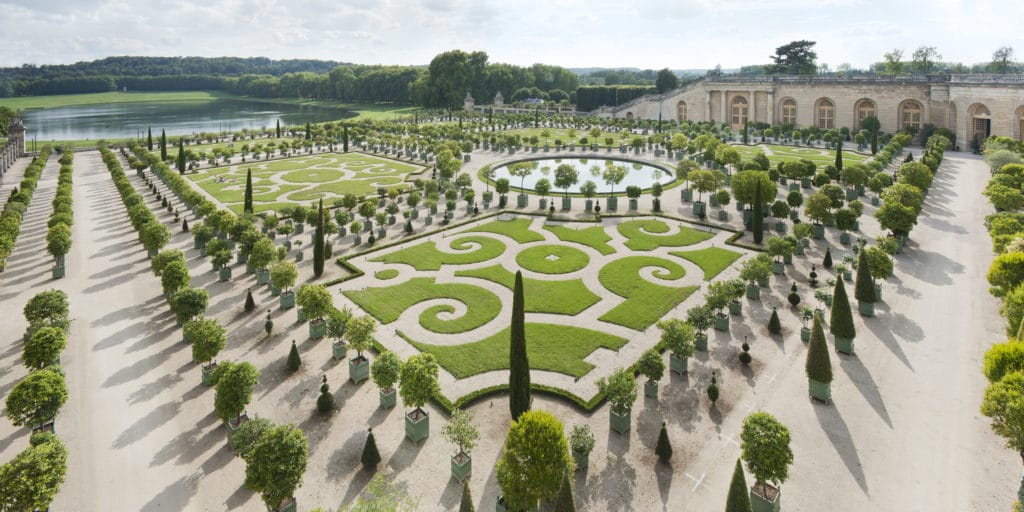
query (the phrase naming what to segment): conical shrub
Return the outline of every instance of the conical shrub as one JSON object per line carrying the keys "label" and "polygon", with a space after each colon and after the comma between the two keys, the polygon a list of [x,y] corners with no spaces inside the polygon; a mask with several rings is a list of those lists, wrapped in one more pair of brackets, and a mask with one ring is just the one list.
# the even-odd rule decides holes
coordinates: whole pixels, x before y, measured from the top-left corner
{"label": "conical shrub", "polygon": [[870,269],[867,258],[867,250],[861,249],[859,252],[856,272],[855,293],[855,298],[862,303],[875,303],[875,294],[874,283],[870,274]]}
{"label": "conical shrub", "polygon": [[834,295],[829,324],[831,333],[837,337],[847,339],[854,339],[856,332],[849,302],[842,279],[837,279],[834,291]]}
{"label": "conical shrub", "polygon": [[823,260],[823,267],[827,269],[831,269],[833,265],[832,257],[831,255],[830,248],[826,248],[826,253]]}
{"label": "conical shrub", "polygon": [[819,382],[827,384],[831,382],[833,377],[828,345],[825,338],[820,315],[815,313],[813,323],[806,359],[805,370],[809,379]]}
{"label": "conical shrub", "polygon": [[768,324],[768,330],[771,334],[776,335],[781,334],[782,329],[779,317],[777,311],[777,309],[773,307],[773,311],[770,320]]}
{"label": "conical shrub", "polygon": [[361,457],[361,462],[365,470],[366,469],[375,471],[381,459],[379,452],[376,445],[374,436],[372,432],[372,428],[369,428],[367,437]]}
{"label": "conical shrub", "polygon": [[741,461],[737,459],[736,464],[729,488],[725,512],[751,512],[752,508],[745,479],[745,475]]}
{"label": "conical shrub", "polygon": [[655,450],[655,452],[658,456],[661,462],[667,462],[672,458],[673,450],[667,433],[666,424],[663,420],[661,427]]}
{"label": "conical shrub", "polygon": [[244,308],[246,312],[251,312],[255,309],[256,305],[254,299],[252,295],[251,290],[248,290]]}
{"label": "conical shrub", "polygon": [[295,341],[293,340],[287,361],[287,367],[289,371],[294,372],[300,368],[301,364],[301,360]]}

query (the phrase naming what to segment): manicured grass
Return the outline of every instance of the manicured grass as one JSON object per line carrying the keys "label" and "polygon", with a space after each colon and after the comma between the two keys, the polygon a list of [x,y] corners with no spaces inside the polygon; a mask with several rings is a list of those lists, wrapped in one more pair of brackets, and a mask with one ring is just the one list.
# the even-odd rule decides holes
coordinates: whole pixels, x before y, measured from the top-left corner
{"label": "manicured grass", "polygon": [[194,101],[211,100],[227,98],[238,98],[238,96],[218,91],[174,91],[158,92],[114,92],[56,95],[0,98],[0,105],[14,109],[38,109],[55,108],[76,105],[165,101]]}
{"label": "manicured grass", "polygon": [[616,250],[606,243],[612,239],[607,233],[603,227],[599,226],[590,227],[582,229],[571,229],[565,226],[549,225],[543,228],[555,234],[560,240],[585,245],[594,249],[604,255],[614,254]]}
{"label": "manicured grass", "polygon": [[[598,348],[617,349],[623,346],[628,340],[606,333],[577,327],[535,323],[525,323],[527,351],[531,369],[550,371],[577,377],[584,376],[595,367],[583,360]],[[440,365],[459,379],[487,372],[509,369],[510,328],[506,328],[497,334],[476,342],[451,346],[441,346],[421,343],[405,338],[420,351],[434,354]]]}
{"label": "manicured grass", "polygon": [[[574,315],[578,314],[600,301],[600,297],[587,288],[581,279],[563,280],[540,280],[524,278],[523,283],[524,289],[525,311],[529,312]],[[510,290],[514,289],[514,273],[499,265],[484,268],[456,271],[455,276],[475,277],[496,283]]]}
{"label": "manicured grass", "polygon": [[[733,145],[744,160],[751,160],[756,152],[761,151],[765,152],[772,166],[775,167],[778,163],[803,159],[811,160],[819,167],[834,163],[835,150],[819,147],[789,146],[769,144],[760,144],[756,146]],[[859,154],[844,146],[843,157],[845,163],[860,163],[871,157]]]}
{"label": "manicured grass", "polygon": [[635,220],[624,222],[618,225],[619,233],[628,239],[625,245],[635,251],[649,251],[661,246],[672,247],[678,247],[696,244],[711,238],[713,234],[700,231],[680,225],[677,233],[670,235],[659,235],[670,231],[670,226],[661,220],[647,219],[645,220]]}
{"label": "manicured grass", "polygon": [[702,249],[693,251],[686,251],[670,252],[669,254],[685,259],[694,263],[704,271],[704,280],[711,280],[743,255],[734,251],[716,247]]}
{"label": "manicured grass", "polygon": [[511,220],[496,220],[465,231],[468,232],[483,232],[499,234],[510,238],[521,244],[538,241],[543,241],[544,237],[540,234],[529,229],[533,219],[530,217],[518,217]]}
{"label": "manicured grass", "polygon": [[449,253],[438,250],[434,242],[430,241],[377,257],[369,261],[391,263],[400,263],[409,265],[420,271],[438,270],[444,265],[459,265],[482,262],[495,258],[502,254],[506,248],[505,244],[492,238],[481,236],[465,236],[454,240],[448,245],[451,249],[459,251],[470,250],[474,243],[480,246],[473,251],[459,253]]}
{"label": "manicured grass", "polygon": [[588,255],[582,251],[568,246],[549,244],[530,247],[520,252],[516,257],[516,261],[522,268],[532,271],[545,274],[563,274],[577,271],[587,266],[590,259]]}
{"label": "manicured grass", "polygon": [[411,279],[398,285],[343,291],[346,296],[383,324],[388,324],[397,320],[403,312],[414,305],[428,300],[448,298],[462,302],[466,308],[466,314],[448,321],[438,318],[438,314],[455,312],[451,305],[437,305],[424,310],[419,319],[420,325],[430,331],[443,334],[451,334],[463,332],[482,326],[496,317],[501,308],[501,302],[494,294],[480,287],[458,283],[437,284],[434,278],[421,278]]}
{"label": "manicured grass", "polygon": [[640,276],[640,269],[647,267],[660,267],[653,274],[656,278],[668,280],[679,279],[685,275],[685,270],[681,265],[665,259],[648,256],[629,256],[612,262],[604,266],[599,273],[599,279],[602,285],[610,291],[627,299],[598,319],[637,330],[643,330],[654,323],[699,288],[695,286],[676,287],[653,284]]}
{"label": "manicured grass", "polygon": [[394,278],[399,275],[399,271],[396,269],[386,269],[378,271],[374,274],[376,279],[381,280],[389,280]]}

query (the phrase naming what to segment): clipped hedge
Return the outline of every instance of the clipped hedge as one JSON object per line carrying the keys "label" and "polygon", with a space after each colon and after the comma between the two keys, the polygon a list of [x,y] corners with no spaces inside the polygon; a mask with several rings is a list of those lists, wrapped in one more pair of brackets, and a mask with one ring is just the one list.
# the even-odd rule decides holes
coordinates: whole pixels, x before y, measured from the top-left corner
{"label": "clipped hedge", "polygon": [[4,267],[6,259],[14,249],[15,243],[19,234],[23,216],[29,205],[39,179],[47,161],[53,150],[51,146],[47,145],[43,147],[41,151],[26,168],[23,179],[16,190],[9,196],[0,217],[0,271]]}

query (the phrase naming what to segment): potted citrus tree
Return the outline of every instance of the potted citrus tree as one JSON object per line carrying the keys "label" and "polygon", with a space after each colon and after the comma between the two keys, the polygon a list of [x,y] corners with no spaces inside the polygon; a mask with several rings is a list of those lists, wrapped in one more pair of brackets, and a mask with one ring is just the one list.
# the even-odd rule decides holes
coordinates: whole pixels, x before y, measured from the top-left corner
{"label": "potted citrus tree", "polygon": [[29,373],[26,377],[13,387],[6,398],[6,413],[8,418],[14,426],[32,426],[34,431],[54,431],[55,418],[67,399],[68,394],[63,369],[57,365],[49,367]]}
{"label": "potted citrus tree", "polygon": [[344,339],[348,320],[352,317],[351,310],[346,306],[340,310],[332,309],[327,318],[327,335],[333,339],[332,348],[332,357],[336,360],[342,360],[346,355],[347,351],[347,347]]}
{"label": "potted citrus tree", "polygon": [[202,367],[202,384],[210,387],[213,383],[212,375],[218,365],[213,361],[226,344],[226,332],[216,319],[208,318],[200,318],[188,322],[183,328],[185,340],[191,344],[192,350],[192,357],[195,362],[206,363]]}
{"label": "potted citrus tree", "polygon": [[304,284],[297,289],[296,296],[296,302],[306,318],[310,320],[309,327],[309,335],[311,339],[319,339],[325,336],[327,329],[327,323],[325,319],[333,309],[333,300],[331,294],[324,285],[316,284]]}
{"label": "potted citrus tree", "polygon": [[380,408],[385,409],[389,409],[395,406],[397,401],[395,385],[399,380],[402,366],[402,362],[396,354],[387,349],[379,354],[371,366],[371,371],[372,379],[379,389],[379,396]]}
{"label": "potted citrus tree", "polygon": [[707,351],[707,336],[706,331],[711,327],[714,320],[714,312],[706,303],[704,305],[696,306],[687,311],[687,323],[691,325],[695,330],[694,341],[694,348],[698,351]]}
{"label": "potted citrus tree", "polygon": [[61,327],[43,326],[34,330],[28,340],[24,342],[23,353],[23,363],[31,370],[39,370],[51,366],[60,364],[60,355],[66,346],[67,340],[67,333]]}
{"label": "potted citrus tree", "polygon": [[65,257],[71,247],[71,230],[65,223],[59,223],[49,228],[47,235],[47,250],[54,259],[54,267],[52,270],[52,277],[55,279],[64,277],[65,273]]}
{"label": "potted citrus tree", "polygon": [[[174,293],[171,299],[171,309],[175,313],[177,322],[179,326],[183,326],[196,317],[205,313],[209,299],[206,290],[194,288],[183,288]],[[163,275],[167,276],[167,269],[165,269]]]}
{"label": "potted citrus tree", "polygon": [[720,280],[708,284],[708,291],[705,297],[706,305],[715,312],[713,317],[714,327],[718,331],[729,332],[729,315],[724,312],[732,297],[732,286],[727,280]]}
{"label": "potted citrus tree", "polygon": [[286,310],[295,306],[296,302],[295,292],[291,288],[293,287],[298,276],[297,268],[294,262],[287,260],[282,260],[273,266],[270,271],[271,286],[280,291],[279,305],[282,310]]}
{"label": "potted citrus tree", "polygon": [[631,420],[631,409],[637,398],[636,380],[631,372],[621,367],[612,372],[610,376],[601,378],[596,382],[600,393],[604,394],[610,405],[610,428],[620,435],[630,428]]}
{"label": "potted citrus tree", "polygon": [[833,378],[829,351],[821,322],[820,315],[815,314],[806,359],[805,370],[809,380],[809,392],[812,398],[828,403],[831,395],[830,385]]}
{"label": "potted citrus tree", "polygon": [[815,316],[815,310],[809,306],[804,306],[801,310],[800,315],[803,321],[800,336],[802,341],[809,342],[811,334],[811,329],[808,324]]}
{"label": "potted citrus tree", "polygon": [[755,412],[747,416],[744,420],[741,432],[741,456],[748,468],[755,478],[755,483],[750,492],[752,509],[759,512],[778,511],[780,507],[780,486],[788,477],[788,466],[793,462],[793,454],[790,445],[790,437],[788,429],[771,415],[765,412]]}
{"label": "potted citrus tree", "polygon": [[253,365],[247,362],[221,362],[213,373],[212,380],[215,386],[215,413],[227,426],[232,433],[249,419],[244,409],[252,399],[252,390],[258,382],[259,372]]}
{"label": "potted citrus tree", "polygon": [[766,244],[767,251],[774,259],[772,262],[772,272],[776,274],[782,274],[784,271],[784,258],[791,257],[795,249],[795,245],[784,237],[772,236],[767,239]]}
{"label": "potted citrus tree", "polygon": [[405,414],[405,427],[406,437],[416,444],[429,436],[429,413],[421,408],[440,390],[437,380],[439,368],[434,356],[429,353],[420,353],[409,358],[402,367],[400,375],[400,394],[404,404],[413,409]]}
{"label": "potted citrus tree", "polygon": [[267,237],[262,237],[254,243],[249,253],[247,264],[255,269],[256,282],[259,284],[268,284],[270,281],[270,273],[268,267],[276,261],[277,257],[277,250],[272,240]]}
{"label": "potted citrus tree", "polygon": [[248,451],[245,484],[248,488],[261,493],[261,497],[269,512],[294,512],[298,509],[294,493],[301,483],[308,459],[308,440],[302,429],[294,425],[271,426],[263,432]]}
{"label": "potted citrus tree", "polygon": [[349,368],[350,380],[357,384],[368,378],[370,373],[370,367],[368,359],[363,355],[364,351],[369,349],[373,343],[373,336],[376,329],[376,322],[369,314],[359,317],[353,316],[347,321],[344,335],[351,347],[357,351],[357,356],[349,360]]}
{"label": "potted citrus tree", "polygon": [[471,476],[472,460],[470,453],[475,446],[479,438],[479,429],[472,423],[473,418],[471,413],[461,409],[457,409],[452,412],[450,422],[442,428],[442,436],[449,442],[457,447],[458,451],[451,459],[451,469],[452,475],[458,482],[463,482]]}
{"label": "potted citrus tree", "polygon": [[880,280],[884,280],[892,276],[893,272],[893,260],[885,250],[878,246],[872,246],[861,250],[861,252],[866,254],[867,262],[873,283],[875,298],[875,302],[881,302],[882,297]]}
{"label": "potted citrus tree", "polygon": [[688,360],[694,353],[694,330],[693,326],[679,319],[669,319],[658,322],[657,326],[662,329],[661,342],[670,352],[669,359],[669,370],[680,375],[687,374],[688,370],[687,366]]}
{"label": "potted citrus tree", "polygon": [[638,362],[638,369],[639,373],[645,376],[646,380],[644,384],[644,393],[646,397],[656,399],[658,394],[658,385],[660,380],[664,374],[665,365],[660,353],[654,349],[650,349],[643,354]]}
{"label": "potted citrus tree", "polygon": [[740,268],[740,278],[747,282],[746,289],[746,295],[748,299],[760,300],[760,283],[768,280],[772,272],[772,265],[771,256],[765,253],[759,253],[755,256],[744,261]]}
{"label": "potted citrus tree", "polygon": [[595,438],[588,424],[580,424],[574,426],[569,436],[570,451],[575,462],[576,470],[587,470],[589,463],[589,454],[593,449],[595,445]]}

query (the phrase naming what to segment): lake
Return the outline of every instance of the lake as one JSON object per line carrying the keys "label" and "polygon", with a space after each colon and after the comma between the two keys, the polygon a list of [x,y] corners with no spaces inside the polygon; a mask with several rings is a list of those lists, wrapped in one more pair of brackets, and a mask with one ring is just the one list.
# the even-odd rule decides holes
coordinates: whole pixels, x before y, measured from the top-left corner
{"label": "lake", "polygon": [[163,128],[168,136],[189,135],[205,132],[235,131],[245,129],[273,128],[279,118],[283,126],[332,121],[355,116],[355,113],[343,109],[282,103],[271,103],[234,99],[218,99],[209,101],[165,101],[84,105],[25,111],[23,116],[30,141],[34,136],[38,141],[63,140],[96,140],[145,136],[147,128],[152,127],[155,138]]}

